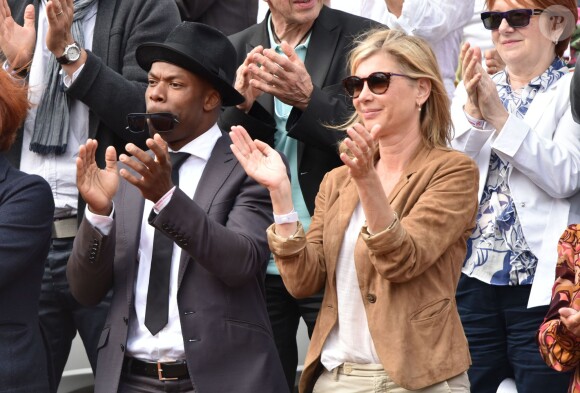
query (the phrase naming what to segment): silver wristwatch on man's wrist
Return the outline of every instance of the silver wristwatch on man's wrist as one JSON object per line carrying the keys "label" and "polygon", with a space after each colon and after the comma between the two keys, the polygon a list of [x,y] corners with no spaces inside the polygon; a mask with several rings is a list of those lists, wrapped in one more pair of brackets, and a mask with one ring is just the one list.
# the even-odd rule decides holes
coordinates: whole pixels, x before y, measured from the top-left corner
{"label": "silver wristwatch on man's wrist", "polygon": [[57,62],[62,65],[70,64],[75,62],[80,59],[81,53],[81,49],[78,43],[76,41],[71,44],[67,45],[65,48],[62,56],[56,58]]}

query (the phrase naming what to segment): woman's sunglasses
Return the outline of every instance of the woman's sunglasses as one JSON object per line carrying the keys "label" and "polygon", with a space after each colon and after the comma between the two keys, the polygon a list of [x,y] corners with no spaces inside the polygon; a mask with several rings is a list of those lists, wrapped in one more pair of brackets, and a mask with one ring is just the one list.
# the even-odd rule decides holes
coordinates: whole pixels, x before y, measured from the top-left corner
{"label": "woman's sunglasses", "polygon": [[365,78],[361,78],[356,76],[350,76],[343,79],[342,83],[348,95],[353,98],[358,98],[364,87],[364,83],[366,82],[370,91],[374,94],[383,94],[388,90],[390,83],[391,76],[399,76],[411,78],[405,75],[387,72],[373,72]]}
{"label": "woman's sunglasses", "polygon": [[495,30],[499,28],[504,18],[512,28],[521,28],[529,25],[531,17],[534,15],[539,15],[544,11],[540,9],[515,9],[504,12],[482,12],[481,17],[484,27],[489,30]]}
{"label": "woman's sunglasses", "polygon": [[126,129],[134,133],[139,133],[148,130],[147,121],[148,119],[154,130],[160,132],[167,132],[173,130],[175,124],[179,124],[177,117],[171,113],[167,112],[159,112],[157,113],[131,113],[127,115],[127,122],[128,126]]}

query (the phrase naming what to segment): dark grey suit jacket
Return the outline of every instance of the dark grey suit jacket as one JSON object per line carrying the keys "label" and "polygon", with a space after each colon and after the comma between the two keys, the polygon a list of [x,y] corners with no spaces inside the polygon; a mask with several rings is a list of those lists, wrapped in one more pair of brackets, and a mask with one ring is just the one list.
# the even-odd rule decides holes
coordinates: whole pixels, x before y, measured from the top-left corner
{"label": "dark grey suit jacket", "polygon": [[13,168],[4,156],[0,154],[0,391],[5,392],[23,393],[27,392],[44,393],[49,391],[45,349],[40,331],[38,317],[38,307],[44,263],[49,249],[51,236],[54,207],[51,190],[45,180],[35,175],[28,175]]}
{"label": "dark grey suit jacket", "polygon": [[[145,1],[139,0],[99,0],[98,9],[91,52],[83,69],[76,80],[66,91],[70,98],[82,101],[90,108],[88,137],[95,138],[99,141],[97,160],[100,165],[104,165],[104,151],[108,145],[113,145],[119,153],[124,151],[124,147],[127,142],[133,142],[143,148],[147,133],[135,134],[125,130],[127,114],[133,112],[145,112],[144,94],[147,84],[147,72],[140,68],[135,57],[135,51],[138,45],[147,42],[161,42],[180,21],[179,14],[174,0]],[[39,0],[7,0],[13,16],[18,23],[23,23],[24,8],[29,4],[34,4],[38,21]],[[9,153],[9,160],[19,168],[22,145],[22,132]]]}
{"label": "dark grey suit jacket", "polygon": [[[311,77],[314,87],[310,103],[304,113],[295,107],[291,112],[286,127],[289,137],[298,139],[298,178],[305,201],[311,215],[314,211],[314,201],[322,178],[330,170],[342,164],[338,154],[338,144],[347,135],[343,132],[329,129],[326,125],[343,123],[352,113],[351,101],[343,91],[341,80],[348,75],[347,66],[347,58],[354,37],[372,27],[384,26],[370,20],[332,9],[324,6],[314,24],[305,60],[305,66]],[[273,95],[263,93],[257,100],[248,115],[234,107],[226,108],[219,122],[222,129],[228,129],[233,125],[243,125],[253,137],[273,145],[275,131]],[[242,64],[248,52],[259,45],[270,47],[267,25],[268,15],[264,21],[230,37],[237,51],[237,65]]]}
{"label": "dark grey suit jacket", "polygon": [[[169,235],[183,250],[179,271],[178,305],[188,368],[195,390],[200,393],[234,392],[238,393],[273,392],[288,392],[285,379],[274,342],[265,305],[264,276],[269,252],[265,231],[272,221],[272,206],[267,190],[248,177],[231,152],[229,138],[225,133],[218,141],[205,168],[192,201],[177,188],[170,202],[159,214],[150,216],[150,224]],[[123,180],[115,198],[115,223],[110,235],[104,236],[84,219],[79,230],[67,269],[67,274],[73,296],[82,304],[91,305],[98,303],[112,286],[113,297],[110,311],[99,343],[96,382],[96,393],[117,392],[128,331],[128,319],[133,316],[134,288],[137,271],[137,257],[144,200],[136,187]]]}

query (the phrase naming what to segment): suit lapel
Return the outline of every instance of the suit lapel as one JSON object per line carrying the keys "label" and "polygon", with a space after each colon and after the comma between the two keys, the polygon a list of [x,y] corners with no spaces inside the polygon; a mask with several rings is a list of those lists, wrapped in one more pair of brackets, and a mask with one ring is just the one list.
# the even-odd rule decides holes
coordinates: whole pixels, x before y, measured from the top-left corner
{"label": "suit lapel", "polygon": [[339,41],[341,30],[336,21],[329,17],[327,7],[323,6],[318,18],[314,23],[305,61],[306,68],[311,77],[313,84],[320,87],[324,86],[325,80],[333,60],[333,56],[336,50],[336,47]]}
{"label": "suit lapel", "polygon": [[92,48],[92,52],[102,60],[104,64],[109,64],[108,57],[109,54],[108,47],[109,40],[102,36],[110,33],[115,11],[119,0],[110,0],[108,1],[99,1],[97,16],[95,24]]}
{"label": "suit lapel", "polygon": [[[218,139],[210,157],[203,172],[195,192],[193,199],[198,206],[207,213],[208,213],[215,197],[220,189],[226,181],[237,164],[238,163],[229,147],[231,141],[227,134],[222,133],[222,137]],[[186,269],[191,258],[184,252],[182,252],[180,262],[178,282],[178,287],[180,286]]]}
{"label": "suit lapel", "polygon": [[5,181],[10,165],[7,159],[1,154],[0,155],[0,183]]}
{"label": "suit lapel", "polygon": [[[537,127],[539,122],[545,114],[545,108],[550,107],[550,103],[554,100],[558,91],[557,86],[566,78],[562,77],[556,82],[551,85],[546,91],[536,94],[524,118],[525,121],[532,129],[539,130],[541,135],[541,130],[545,130],[551,132],[551,128],[541,127]],[[552,139],[553,135],[549,134],[544,136]]]}

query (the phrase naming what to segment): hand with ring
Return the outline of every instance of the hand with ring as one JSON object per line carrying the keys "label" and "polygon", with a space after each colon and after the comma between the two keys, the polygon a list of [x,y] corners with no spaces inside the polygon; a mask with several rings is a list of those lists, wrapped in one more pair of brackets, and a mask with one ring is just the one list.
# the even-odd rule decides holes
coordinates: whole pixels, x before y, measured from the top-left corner
{"label": "hand with ring", "polygon": [[342,152],[340,157],[344,164],[349,167],[350,174],[355,180],[360,179],[365,177],[374,170],[374,161],[375,141],[372,135],[376,135],[380,125],[376,124],[369,132],[362,124],[356,124],[347,130],[348,137],[343,141],[348,149],[349,153]]}

